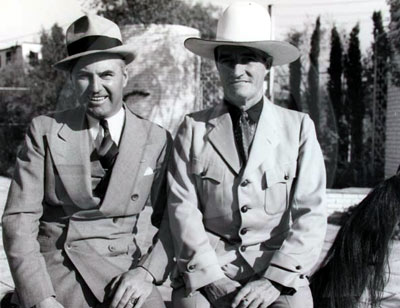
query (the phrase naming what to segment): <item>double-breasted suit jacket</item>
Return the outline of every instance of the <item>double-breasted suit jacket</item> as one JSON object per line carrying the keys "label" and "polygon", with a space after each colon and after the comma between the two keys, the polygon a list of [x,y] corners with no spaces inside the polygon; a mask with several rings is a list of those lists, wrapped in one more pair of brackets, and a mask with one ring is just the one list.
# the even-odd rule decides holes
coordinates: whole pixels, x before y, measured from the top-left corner
{"label": "double-breasted suit jacket", "polygon": [[325,171],[324,162],[313,124],[308,115],[275,106],[264,97],[264,104],[246,166],[242,169],[239,154],[234,138],[232,121],[226,105],[222,103],[213,108],[187,116],[178,131],[173,150],[168,175],[170,190],[168,206],[171,231],[173,236],[178,269],[188,292],[192,292],[226,275],[227,266],[241,256],[257,275],[265,277],[295,290],[308,284],[307,274],[317,260],[320,253],[327,226],[325,203]]}
{"label": "double-breasted suit jacket", "polygon": [[[5,248],[20,303],[25,307],[30,307],[49,296],[63,297],[73,297],[73,294],[62,294],[69,291],[65,284],[61,290],[65,267],[72,267],[84,281],[98,300],[103,302],[107,286],[114,277],[136,266],[141,254],[135,240],[137,220],[146,203],[150,202],[154,210],[152,221],[155,226],[160,226],[166,200],[166,162],[172,141],[168,133],[160,127],[133,114],[126,108],[125,123],[119,146],[119,152],[113,168],[107,191],[101,204],[97,205],[92,195],[90,157],[90,138],[86,123],[85,108],[78,108],[33,119],[26,136],[25,143],[18,156],[15,172],[3,217],[3,236]],[[146,266],[156,279],[165,274],[167,260],[157,260],[153,257],[153,263]]]}

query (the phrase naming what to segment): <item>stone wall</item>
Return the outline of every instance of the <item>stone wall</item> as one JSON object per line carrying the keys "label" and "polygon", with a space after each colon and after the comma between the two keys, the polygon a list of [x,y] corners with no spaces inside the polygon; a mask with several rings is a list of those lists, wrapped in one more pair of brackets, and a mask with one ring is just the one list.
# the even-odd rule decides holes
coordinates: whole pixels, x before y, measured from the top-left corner
{"label": "stone wall", "polygon": [[336,211],[343,212],[349,207],[357,204],[367,195],[371,188],[345,188],[343,189],[327,189],[327,201],[328,213],[331,214]]}
{"label": "stone wall", "polygon": [[134,112],[164,127],[174,134],[184,115],[201,109],[202,105],[200,91],[200,59],[185,49],[183,44],[185,39],[192,36],[199,36],[198,30],[184,26],[174,25],[130,25],[122,28],[122,33],[125,44],[132,44],[132,48],[137,52],[136,58],[128,67],[130,79],[124,91],[124,99]]}

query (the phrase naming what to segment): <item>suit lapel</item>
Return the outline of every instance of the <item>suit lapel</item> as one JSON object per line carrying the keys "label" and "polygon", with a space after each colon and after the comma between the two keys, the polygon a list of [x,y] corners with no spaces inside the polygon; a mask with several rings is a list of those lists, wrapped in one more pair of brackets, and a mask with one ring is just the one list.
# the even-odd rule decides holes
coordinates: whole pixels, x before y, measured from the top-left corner
{"label": "suit lapel", "polygon": [[247,164],[245,168],[243,176],[245,177],[263,163],[272,166],[276,160],[276,154],[274,150],[279,143],[281,138],[280,120],[273,104],[266,98],[264,98],[264,105],[257,127]]}
{"label": "suit lapel", "polygon": [[85,108],[79,108],[74,112],[69,112],[67,119],[61,119],[63,123],[60,129],[56,135],[49,136],[49,147],[57,170],[60,178],[69,196],[75,205],[84,209],[93,208],[95,204],[91,196],[90,159],[89,147],[90,139],[86,123]]}
{"label": "suit lapel", "polygon": [[125,208],[120,205],[126,205],[130,197],[132,190],[139,178],[138,170],[140,163],[144,160],[147,143],[150,142],[148,136],[148,132],[142,124],[140,119],[139,119],[126,108],[126,116],[124,129],[121,138],[119,148],[119,153],[115,162],[108,187],[103,201],[100,210],[103,214],[124,215],[126,214]]}
{"label": "suit lapel", "polygon": [[234,137],[233,132],[233,127],[231,118],[229,113],[225,104],[219,104],[216,108],[209,122],[213,127],[209,133],[208,137],[210,141],[213,145],[217,151],[230,167],[239,175],[240,169],[240,160]]}

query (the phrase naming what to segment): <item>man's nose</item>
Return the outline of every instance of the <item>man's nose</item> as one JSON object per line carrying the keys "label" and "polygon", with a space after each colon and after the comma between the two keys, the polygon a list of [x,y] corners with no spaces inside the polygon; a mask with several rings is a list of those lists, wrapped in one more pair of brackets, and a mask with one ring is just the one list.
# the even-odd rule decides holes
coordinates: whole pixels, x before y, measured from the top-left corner
{"label": "man's nose", "polygon": [[235,63],[232,68],[232,71],[235,76],[240,76],[244,74],[245,70],[245,65],[244,65],[240,63]]}
{"label": "man's nose", "polygon": [[98,76],[94,76],[91,80],[90,87],[91,85],[91,90],[94,94],[95,93],[99,92],[101,85],[101,81],[99,77]]}

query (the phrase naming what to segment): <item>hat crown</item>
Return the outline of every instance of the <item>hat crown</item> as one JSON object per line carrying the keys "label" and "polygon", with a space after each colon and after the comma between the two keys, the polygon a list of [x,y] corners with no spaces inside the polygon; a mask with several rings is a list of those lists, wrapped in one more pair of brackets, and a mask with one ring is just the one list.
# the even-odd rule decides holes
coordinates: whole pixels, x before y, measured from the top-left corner
{"label": "hat crown", "polygon": [[98,36],[103,36],[112,38],[118,40],[122,42],[122,38],[120,30],[118,26],[112,21],[97,15],[85,15],[78,19],[67,29],[66,36],[66,41],[67,45],[85,37]]}
{"label": "hat crown", "polygon": [[121,32],[117,24],[103,17],[95,15],[86,15],[75,20],[67,30],[66,35],[66,46],[68,56],[54,64],[57,69],[64,70],[70,70],[75,61],[80,57],[87,56],[97,53],[117,54],[123,58],[126,64],[127,64],[134,60],[135,56],[133,44],[123,45]]}
{"label": "hat crown", "polygon": [[239,42],[262,41],[271,40],[271,19],[268,10],[263,6],[257,3],[248,1],[238,1],[240,2],[235,2],[226,9],[218,22],[216,40]]}

